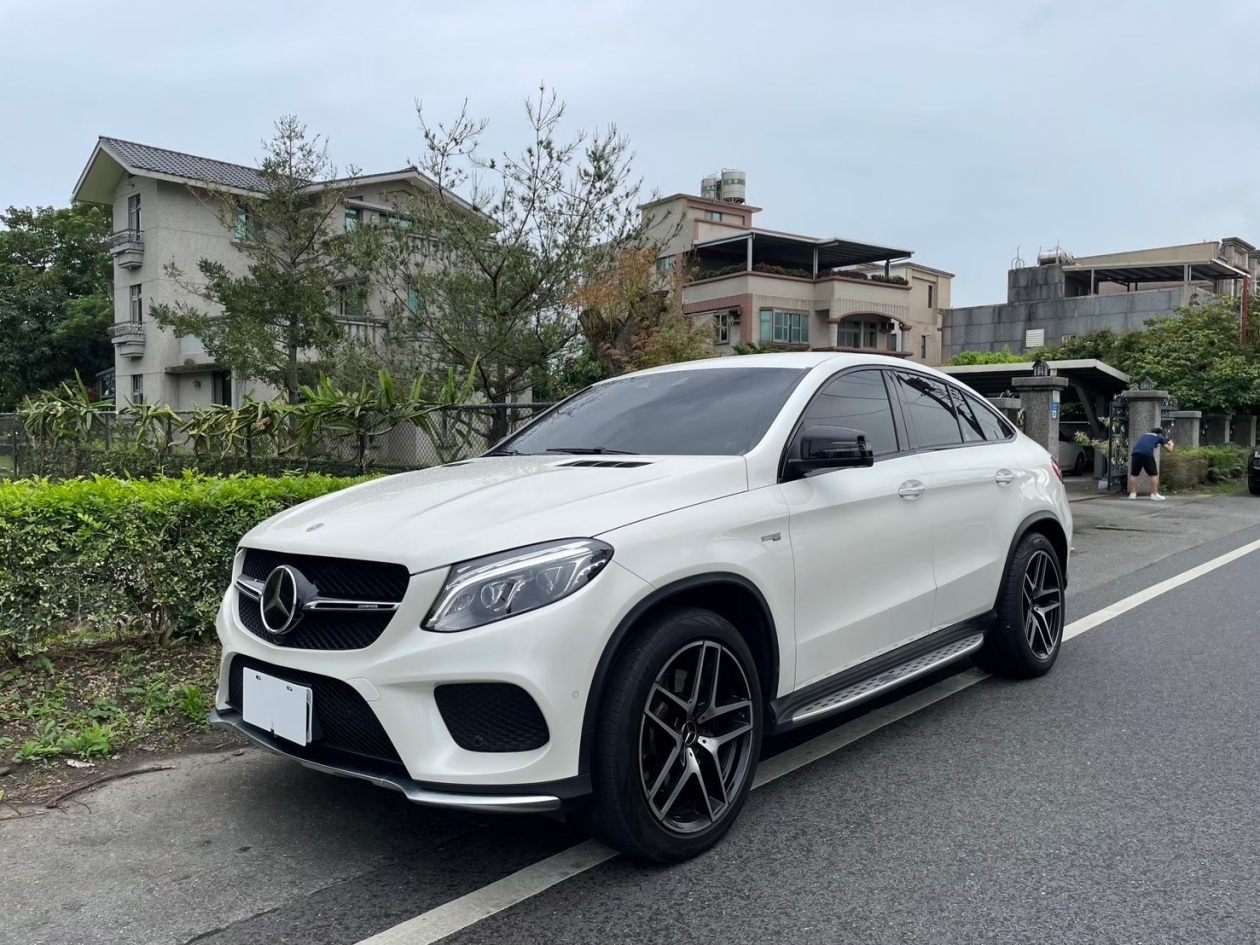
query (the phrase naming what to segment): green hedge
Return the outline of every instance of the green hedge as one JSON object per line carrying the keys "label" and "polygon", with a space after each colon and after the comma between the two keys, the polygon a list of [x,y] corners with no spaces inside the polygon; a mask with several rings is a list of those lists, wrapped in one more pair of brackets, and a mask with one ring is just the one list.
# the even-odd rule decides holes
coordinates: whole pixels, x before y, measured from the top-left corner
{"label": "green hedge", "polygon": [[126,480],[99,477],[51,483],[45,480],[0,481],[0,659],[33,652],[53,638],[84,633],[114,635],[147,634],[164,639],[207,636],[229,577],[236,543],[255,524],[292,505],[332,492],[361,480],[317,475],[279,478],[255,476],[210,477],[187,475],[181,478]]}
{"label": "green hedge", "polygon": [[1246,474],[1247,462],[1252,450],[1234,445],[1178,449],[1171,453],[1163,452],[1160,459],[1161,487],[1176,490],[1189,489],[1207,483],[1216,483],[1239,479]]}

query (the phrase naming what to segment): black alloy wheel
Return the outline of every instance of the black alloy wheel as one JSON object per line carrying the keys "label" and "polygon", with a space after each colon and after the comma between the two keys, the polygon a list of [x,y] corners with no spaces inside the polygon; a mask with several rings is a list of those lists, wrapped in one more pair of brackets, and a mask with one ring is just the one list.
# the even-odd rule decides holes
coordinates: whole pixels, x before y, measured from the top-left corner
{"label": "black alloy wheel", "polygon": [[621,648],[610,669],[599,708],[591,755],[592,798],[585,815],[591,831],[609,845],[640,860],[661,863],[679,862],[704,852],[719,841],[735,820],[750,791],[760,750],[764,708],[759,669],[744,636],[727,620],[713,611],[682,605],[649,616]]}
{"label": "black alloy wheel", "polygon": [[995,620],[974,660],[982,668],[994,674],[1011,678],[1031,678],[1043,675],[1052,667],[1060,652],[1064,627],[1065,583],[1061,561],[1055,547],[1045,535],[1031,531],[1019,541],[1011,558],[999,590],[995,611]]}
{"label": "black alloy wheel", "polygon": [[689,835],[719,822],[755,760],[750,754],[753,740],[752,701],[749,681],[737,658],[719,642],[705,638],[685,645],[668,659],[650,689],[641,717],[639,740],[639,774],[647,803],[655,818],[669,830]]}

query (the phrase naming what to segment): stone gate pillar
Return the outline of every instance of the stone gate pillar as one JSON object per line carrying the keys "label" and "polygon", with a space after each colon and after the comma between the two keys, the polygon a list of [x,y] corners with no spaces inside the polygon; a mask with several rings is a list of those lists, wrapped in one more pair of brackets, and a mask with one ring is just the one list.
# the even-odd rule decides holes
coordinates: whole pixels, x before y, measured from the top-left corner
{"label": "stone gate pillar", "polygon": [[[1165,391],[1136,389],[1123,391],[1121,395],[1128,403],[1128,437],[1130,453],[1133,445],[1141,435],[1161,425],[1161,412],[1163,401],[1170,395]],[[1144,472],[1139,478],[1138,488],[1139,492],[1148,488]],[[1155,453],[1156,469],[1160,469],[1162,449],[1157,449]],[[1124,460],[1128,465],[1128,456]]]}
{"label": "stone gate pillar", "polygon": [[1057,461],[1058,457],[1060,403],[1062,391],[1067,388],[1069,382],[1067,378],[1051,376],[1014,377],[1011,382],[1019,395],[1025,418],[1024,433],[1047,449],[1051,456]]}
{"label": "stone gate pillar", "polygon": [[1171,421],[1170,429],[1165,432],[1177,443],[1179,448],[1194,448],[1198,446],[1200,441],[1200,428],[1202,415],[1201,411],[1175,411],[1170,414]]}

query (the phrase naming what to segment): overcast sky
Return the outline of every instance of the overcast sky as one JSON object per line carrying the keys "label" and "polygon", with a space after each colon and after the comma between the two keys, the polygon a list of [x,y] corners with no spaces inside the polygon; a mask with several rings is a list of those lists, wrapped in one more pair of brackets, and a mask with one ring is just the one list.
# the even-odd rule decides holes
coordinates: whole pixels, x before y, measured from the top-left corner
{"label": "overcast sky", "polygon": [[568,100],[571,129],[616,123],[631,139],[648,190],[697,192],[702,175],[725,166],[747,170],[749,202],[764,208],[759,225],[817,236],[842,236],[913,249],[917,261],[954,272],[954,305],[1004,301],[1006,271],[1017,250],[1028,263],[1057,241],[1077,255],[1239,236],[1260,244],[1260,3],[1255,0],[951,0],[904,0],[898,3],[587,0],[583,2],[375,0],[323,2],[129,0],[121,5],[90,0],[0,0],[0,205],[64,205],[98,135],[113,136],[253,165],[275,117],[292,112],[330,139],[335,160],[373,171],[406,166],[421,151],[413,102],[436,118],[455,114],[466,97],[473,112],[490,120],[491,141],[505,148],[523,140],[522,100],[544,80]]}

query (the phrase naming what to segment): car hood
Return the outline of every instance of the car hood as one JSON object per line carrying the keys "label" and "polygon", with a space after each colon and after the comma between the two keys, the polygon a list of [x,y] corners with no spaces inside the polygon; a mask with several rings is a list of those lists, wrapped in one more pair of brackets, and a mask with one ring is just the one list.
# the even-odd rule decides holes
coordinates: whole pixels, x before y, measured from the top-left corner
{"label": "car hood", "polygon": [[746,463],[740,456],[565,456],[484,457],[462,463],[380,478],[295,506],[254,527],[242,541],[242,545],[279,551],[403,563],[414,573],[529,544],[564,538],[589,537],[642,520],[747,490]]}

